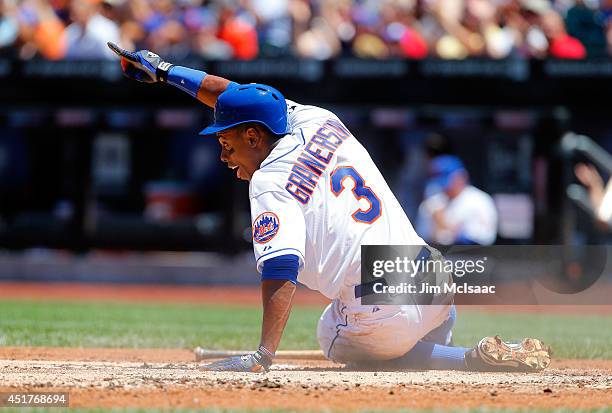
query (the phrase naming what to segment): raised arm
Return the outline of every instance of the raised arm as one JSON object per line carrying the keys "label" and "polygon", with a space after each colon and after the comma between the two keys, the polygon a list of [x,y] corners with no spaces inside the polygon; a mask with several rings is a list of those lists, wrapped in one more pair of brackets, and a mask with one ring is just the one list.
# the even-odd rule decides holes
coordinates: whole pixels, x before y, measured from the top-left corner
{"label": "raised arm", "polygon": [[213,75],[206,75],[200,84],[196,97],[199,101],[205,104],[210,107],[214,108],[216,102],[219,95],[225,91],[230,84],[235,83],[221,77]]}
{"label": "raised arm", "polygon": [[218,97],[230,84],[234,83],[227,79],[198,70],[172,64],[164,61],[156,54],[147,50],[142,50],[135,52],[130,52],[109,41],[108,47],[120,57],[122,70],[127,77],[144,83],[168,83],[187,93],[213,109]]}

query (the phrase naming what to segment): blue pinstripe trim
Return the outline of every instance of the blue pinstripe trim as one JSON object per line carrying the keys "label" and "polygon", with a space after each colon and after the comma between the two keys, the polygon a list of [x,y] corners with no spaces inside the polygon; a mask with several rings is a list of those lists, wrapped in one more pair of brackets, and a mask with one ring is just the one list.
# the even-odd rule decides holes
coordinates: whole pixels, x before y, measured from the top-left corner
{"label": "blue pinstripe trim", "polygon": [[284,249],[275,250],[260,256],[257,260],[256,263],[258,264],[259,261],[266,256],[268,256],[268,255],[282,251],[289,250],[297,251],[299,255],[299,257],[301,257],[303,258],[302,254],[298,249],[292,248],[282,248]]}
{"label": "blue pinstripe trim", "polygon": [[[339,336],[340,331],[339,327],[347,327],[348,325],[348,317],[349,316],[345,315],[345,324],[340,323],[340,324],[335,325],[337,330],[336,335],[332,341],[328,350],[327,354],[327,358],[331,360],[331,351],[336,340]],[[341,312],[343,312],[346,308],[346,306],[342,307]]]}
{"label": "blue pinstripe trim", "polygon": [[299,129],[299,130],[302,137],[303,143],[305,146],[305,139],[302,128]]}
{"label": "blue pinstripe trim", "polygon": [[261,168],[265,167],[278,160],[289,154],[299,147],[300,145],[298,144],[292,149],[284,154],[281,155],[265,164],[261,165]]}

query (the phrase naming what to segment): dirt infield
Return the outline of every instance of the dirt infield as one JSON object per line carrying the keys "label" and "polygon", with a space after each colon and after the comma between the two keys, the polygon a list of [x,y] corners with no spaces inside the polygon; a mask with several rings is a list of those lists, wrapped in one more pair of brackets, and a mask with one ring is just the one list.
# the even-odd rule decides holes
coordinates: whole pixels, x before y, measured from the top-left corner
{"label": "dirt infield", "polygon": [[[198,369],[189,350],[0,347],[0,391],[69,391],[71,407],[97,407],[188,408],[209,407],[247,409],[346,410],[417,408],[469,408],[485,406],[491,408],[598,408],[612,405],[612,360],[554,360],[551,368],[540,374],[465,373],[441,371],[371,372],[350,371],[330,362],[316,361],[278,360],[272,371],[266,375],[204,372]],[[177,302],[197,304],[235,304],[260,306],[260,293],[256,287],[216,287],[71,284],[7,283],[0,283],[0,298],[21,299],[151,302]],[[461,310],[514,312],[612,314],[611,306],[550,307],[506,306],[481,308],[467,305]],[[317,293],[301,288],[296,295],[296,304],[323,307],[328,301]]]}
{"label": "dirt infield", "polygon": [[190,407],[211,407],[245,409],[272,408],[286,408],[302,410],[345,410],[415,408],[527,407],[534,408],[594,408],[612,405],[612,361],[555,360],[551,369],[539,374],[465,373],[442,371],[368,372],[350,371],[329,362],[305,362],[279,359],[271,372],[264,374],[214,373],[199,371],[190,351],[153,349],[136,350],[114,349],[23,348],[0,347],[0,391],[70,391],[70,407]]}

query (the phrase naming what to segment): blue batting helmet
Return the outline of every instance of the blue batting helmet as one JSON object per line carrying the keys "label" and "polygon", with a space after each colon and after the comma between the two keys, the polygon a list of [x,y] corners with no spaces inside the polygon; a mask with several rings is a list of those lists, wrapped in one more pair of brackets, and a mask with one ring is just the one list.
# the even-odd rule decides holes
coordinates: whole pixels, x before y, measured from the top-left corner
{"label": "blue batting helmet", "polygon": [[287,116],[287,107],[284,96],[278,90],[266,85],[252,83],[254,84],[241,85],[230,87],[220,94],[215,105],[214,116],[214,123],[202,130],[199,135],[210,135],[244,123],[252,122],[261,124],[266,127],[273,133],[279,135],[288,133]]}
{"label": "blue batting helmet", "polygon": [[463,163],[457,156],[451,155],[441,155],[432,159],[430,163],[430,173],[431,177],[428,183],[435,185],[439,188],[445,190],[449,185],[453,176],[457,173],[467,173]]}

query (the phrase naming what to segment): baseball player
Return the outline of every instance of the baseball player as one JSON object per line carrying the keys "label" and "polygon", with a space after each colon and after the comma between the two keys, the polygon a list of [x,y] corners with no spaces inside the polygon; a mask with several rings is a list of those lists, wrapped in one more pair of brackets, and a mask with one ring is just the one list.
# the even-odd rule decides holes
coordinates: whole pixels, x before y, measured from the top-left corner
{"label": "baseball player", "polygon": [[158,55],[148,51],[129,52],[109,43],[109,47],[120,56],[123,72],[129,78],[148,83],[162,82],[176,87],[214,109],[215,121],[200,133],[206,136],[216,136],[221,147],[220,159],[241,179],[250,181],[249,192],[256,266],[261,275],[263,317],[260,347],[255,353],[225,359],[203,366],[205,370],[250,372],[267,371],[272,363],[290,312],[297,281],[333,300],[319,319],[317,334],[321,349],[330,360],[346,363],[365,361],[384,361],[400,368],[419,368],[473,370],[503,369],[536,371],[545,368],[550,362],[549,349],[536,339],[526,339],[518,343],[507,343],[496,337],[485,337],[473,348],[451,347],[451,330],[457,314],[451,302],[441,305],[361,305],[361,297],[374,293],[371,288],[360,284],[361,244],[400,244],[421,246],[419,255],[426,258],[438,254],[416,235],[411,224],[366,150],[334,114],[324,109],[287,100],[274,87],[258,84],[240,84],[200,71],[163,62]]}
{"label": "baseball player", "polygon": [[442,245],[474,244],[485,245],[490,245],[494,243],[497,235],[498,217],[497,211],[492,197],[488,194],[470,184],[468,174],[461,160],[453,155],[442,155],[431,159],[430,164],[430,170],[431,178],[428,183],[428,188],[437,188],[438,191],[423,201],[419,207],[417,222],[417,232],[427,240]]}

